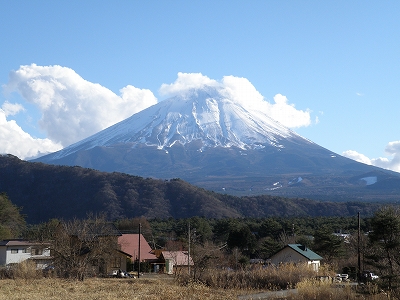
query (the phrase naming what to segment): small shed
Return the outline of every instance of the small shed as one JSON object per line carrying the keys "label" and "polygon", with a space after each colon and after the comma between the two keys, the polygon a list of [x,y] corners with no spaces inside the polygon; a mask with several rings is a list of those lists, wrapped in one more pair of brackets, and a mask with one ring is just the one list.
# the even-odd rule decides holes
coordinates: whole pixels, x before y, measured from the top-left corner
{"label": "small shed", "polygon": [[165,269],[164,271],[168,274],[173,274],[184,268],[188,268],[188,266],[192,266],[195,264],[194,263],[191,257],[189,256],[188,251],[163,251],[162,253],[162,257],[165,261]]}
{"label": "small shed", "polygon": [[320,266],[320,261],[323,258],[305,246],[300,244],[289,244],[270,257],[270,262],[274,265],[278,265],[282,263],[306,263],[311,266],[314,271],[318,271]]}

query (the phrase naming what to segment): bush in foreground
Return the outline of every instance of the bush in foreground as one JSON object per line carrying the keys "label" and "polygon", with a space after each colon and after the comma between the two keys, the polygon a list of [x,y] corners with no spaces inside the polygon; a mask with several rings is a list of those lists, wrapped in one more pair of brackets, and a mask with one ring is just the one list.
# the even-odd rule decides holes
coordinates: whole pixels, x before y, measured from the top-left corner
{"label": "bush in foreground", "polygon": [[343,284],[333,284],[328,281],[324,282],[318,281],[314,279],[307,279],[300,282],[296,285],[298,292],[296,295],[291,295],[285,299],[292,300],[307,300],[311,299],[320,300],[324,300],[328,299],[333,300],[341,300],[345,299],[350,300],[362,299],[377,300],[387,300],[388,296],[383,293],[379,293],[375,286],[367,286],[359,287]]}
{"label": "bush in foreground", "polygon": [[[297,283],[304,279],[316,277],[316,272],[304,264],[284,264],[278,267],[273,266],[250,268],[252,269],[228,270],[205,269],[195,280],[199,282],[213,288],[233,289],[234,288],[245,290],[251,289],[256,290],[260,289],[277,290],[286,289],[295,287]],[[190,282],[191,279],[185,274],[179,277],[178,279],[181,283]]]}

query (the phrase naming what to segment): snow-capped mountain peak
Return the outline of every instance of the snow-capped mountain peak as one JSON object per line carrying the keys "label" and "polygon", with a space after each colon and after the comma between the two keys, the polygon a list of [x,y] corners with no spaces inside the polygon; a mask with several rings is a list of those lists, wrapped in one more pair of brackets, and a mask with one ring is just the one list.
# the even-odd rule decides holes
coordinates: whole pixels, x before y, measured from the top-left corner
{"label": "snow-capped mountain peak", "polygon": [[[375,167],[362,164],[336,154],[298,135],[268,116],[262,99],[250,98],[248,103],[246,97],[237,98],[225,89],[210,86],[187,91],[165,100],[58,152],[44,156],[33,161],[58,165],[79,166],[109,172],[119,172],[149,178],[171,179],[179,178],[209,190],[240,195],[250,195],[270,193],[276,195],[322,199],[331,199],[337,201],[358,197],[365,199],[382,199],[378,192],[382,188],[391,192],[398,182],[398,177],[385,175],[388,180],[376,179],[382,177]],[[136,187],[130,186],[133,195]],[[367,183],[360,185],[360,179]]]}
{"label": "snow-capped mountain peak", "polygon": [[216,87],[205,87],[201,89],[194,89],[180,95],[167,99],[132,116],[102,131],[64,149],[55,154],[54,158],[59,158],[80,150],[87,150],[98,146],[109,147],[113,145],[128,144],[132,147],[144,144],[148,146],[155,146],[159,149],[170,147],[178,143],[184,145],[191,142],[200,141],[199,149],[210,147],[236,147],[245,150],[271,145],[279,148],[283,147],[279,140],[299,137],[296,133],[266,115],[263,111],[244,107],[225,95]]}

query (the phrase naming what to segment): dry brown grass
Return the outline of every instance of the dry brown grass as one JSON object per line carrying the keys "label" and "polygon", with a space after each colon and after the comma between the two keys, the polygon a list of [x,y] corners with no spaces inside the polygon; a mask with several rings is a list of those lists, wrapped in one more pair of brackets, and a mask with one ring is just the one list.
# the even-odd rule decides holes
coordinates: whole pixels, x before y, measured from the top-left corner
{"label": "dry brown grass", "polygon": [[305,279],[297,284],[296,287],[298,290],[298,294],[291,296],[286,299],[291,300],[307,300],[311,299],[320,300],[344,300],[342,299],[353,300],[365,299],[374,300],[387,300],[388,298],[386,294],[382,293],[378,293],[378,289],[371,287],[365,287],[369,290],[364,289],[364,293],[356,293],[356,287],[348,284],[343,283],[333,284],[329,281],[325,282],[318,281],[313,279]]}
{"label": "dry brown grass", "polygon": [[35,262],[29,260],[25,260],[25,261],[7,268],[3,267],[0,270],[0,279],[9,278],[16,279],[14,278],[25,279],[35,279],[43,277],[41,276],[43,275],[41,271],[36,269],[36,265]]}
{"label": "dry brown grass", "polygon": [[84,281],[71,281],[55,278],[45,278],[41,279],[18,279],[14,280],[8,279],[0,281],[0,300],[26,299],[34,300],[41,299],[69,299],[84,299],[88,300],[101,299],[128,299],[132,300],[147,299],[156,300],[185,299],[189,300],[206,299],[218,300],[227,299],[237,299],[237,293],[233,290],[213,289],[200,284],[191,284],[184,286],[179,286],[174,280],[150,279],[143,278],[137,279],[116,279],[94,278],[88,279]]}
{"label": "dry brown grass", "polygon": [[[306,265],[302,264],[297,265],[291,264],[284,264],[278,267],[270,266],[266,268],[261,268],[263,267],[235,271],[233,270],[219,270],[213,269],[205,270],[196,280],[208,286],[215,288],[232,289],[234,288],[244,290],[278,290],[292,288],[299,282],[308,278],[314,278],[317,274]],[[183,276],[178,280],[182,283],[188,280]]]}
{"label": "dry brown grass", "polygon": [[[100,299],[131,299],[170,300],[174,299],[185,300],[209,299],[213,300],[238,299],[238,295],[253,294],[270,290],[277,290],[297,287],[298,293],[294,295],[289,295],[286,299],[292,299],[339,300],[346,299],[350,300],[363,299],[379,300],[388,299],[386,295],[380,294],[375,285],[365,286],[363,293],[356,293],[353,287],[342,284],[336,286],[330,281],[322,282],[315,279],[315,273],[303,265],[283,265],[278,268],[273,267],[233,271],[211,269],[203,272],[199,279],[194,282],[183,274],[174,277],[166,275],[148,274],[138,279],[93,278],[89,278],[84,281],[67,280],[58,278],[41,278],[40,274],[34,272],[32,265],[26,264],[14,269],[14,279],[8,279],[0,280],[0,300],[27,299],[33,300],[42,299],[85,299],[89,300]],[[330,275],[328,269],[321,269],[318,275]]]}

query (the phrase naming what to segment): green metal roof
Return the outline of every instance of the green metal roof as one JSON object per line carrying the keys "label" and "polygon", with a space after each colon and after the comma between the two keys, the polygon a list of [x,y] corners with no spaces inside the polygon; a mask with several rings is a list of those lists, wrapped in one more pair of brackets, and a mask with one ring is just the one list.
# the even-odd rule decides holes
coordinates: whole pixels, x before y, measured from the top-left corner
{"label": "green metal roof", "polygon": [[319,260],[323,259],[323,258],[305,246],[304,246],[300,244],[288,244],[287,247],[289,247],[292,249],[305,257],[310,260]]}

